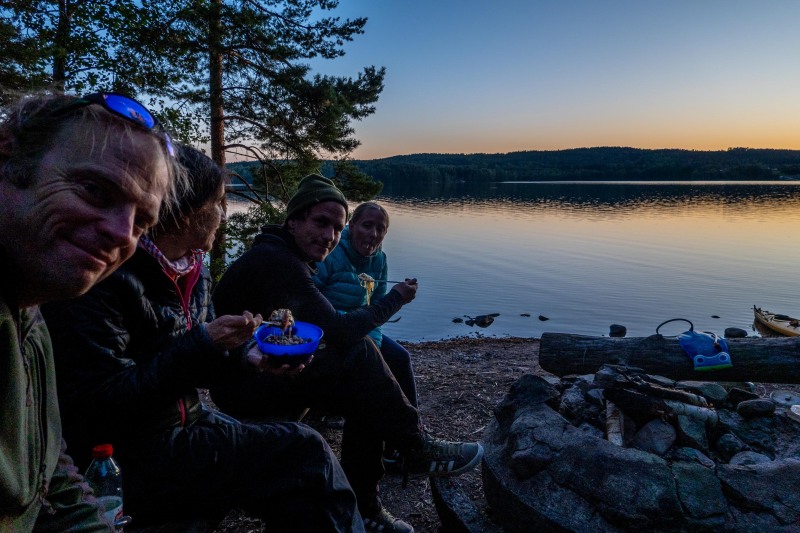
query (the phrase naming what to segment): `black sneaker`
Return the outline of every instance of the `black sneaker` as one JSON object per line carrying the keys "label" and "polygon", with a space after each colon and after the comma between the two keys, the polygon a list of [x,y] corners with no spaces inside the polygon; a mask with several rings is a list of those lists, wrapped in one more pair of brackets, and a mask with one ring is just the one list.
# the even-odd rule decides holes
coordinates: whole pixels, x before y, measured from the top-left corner
{"label": "black sneaker", "polygon": [[364,516],[364,520],[365,531],[369,532],[394,533],[414,533],[413,527],[402,520],[394,518],[386,509],[382,509],[377,515],[368,518]]}
{"label": "black sneaker", "polygon": [[460,475],[474,468],[481,460],[484,451],[480,443],[473,443],[453,442],[436,439],[426,435],[422,449],[409,452],[404,462],[405,475],[412,477],[421,476],[441,477]]}

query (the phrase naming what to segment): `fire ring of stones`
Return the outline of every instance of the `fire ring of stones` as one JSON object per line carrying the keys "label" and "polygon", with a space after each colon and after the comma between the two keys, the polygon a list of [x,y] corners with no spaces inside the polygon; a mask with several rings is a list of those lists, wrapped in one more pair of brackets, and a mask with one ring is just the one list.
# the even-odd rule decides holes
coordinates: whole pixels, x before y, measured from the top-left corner
{"label": "fire ring of stones", "polygon": [[530,375],[523,376],[496,407],[495,416],[484,433],[483,485],[486,498],[498,522],[507,531],[799,531],[800,524],[800,425],[788,413],[790,409],[745,389],[707,382],[677,382],[627,367],[604,365],[596,375],[546,379]]}

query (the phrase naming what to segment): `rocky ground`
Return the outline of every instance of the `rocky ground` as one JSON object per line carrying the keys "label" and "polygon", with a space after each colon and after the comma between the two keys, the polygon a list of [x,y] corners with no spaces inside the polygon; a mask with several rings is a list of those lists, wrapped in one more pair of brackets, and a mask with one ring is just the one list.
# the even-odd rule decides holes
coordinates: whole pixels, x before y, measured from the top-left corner
{"label": "rocky ground", "polygon": [[[504,396],[511,384],[525,373],[543,373],[538,364],[538,339],[463,338],[452,340],[411,344],[402,343],[411,351],[417,380],[420,408],[425,425],[433,435],[451,440],[480,441],[486,424],[492,419],[494,407]],[[384,479],[381,488],[384,505],[394,515],[411,523],[418,533],[436,533],[441,525],[433,502],[430,484],[426,478],[410,480],[406,488],[402,488],[400,476],[389,475]],[[491,519],[491,510],[487,508],[481,483],[480,468],[458,478],[458,482],[477,507]],[[259,521],[234,511],[215,532],[219,533],[260,532],[267,530]],[[312,412],[304,420],[324,434],[337,452],[342,432]]]}
{"label": "rocky ground", "polygon": [[[412,353],[420,399],[420,407],[426,427],[436,436],[453,440],[477,441],[482,438],[485,427],[492,418],[495,405],[503,398],[511,385],[525,373],[546,374],[538,364],[539,340],[518,338],[502,339],[484,337],[411,344],[403,343]],[[391,513],[411,523],[418,533],[439,533],[441,523],[433,502],[430,483],[426,478],[411,480],[406,488],[402,488],[400,476],[387,475],[381,486],[384,503]],[[460,487],[492,525],[492,511],[486,504],[479,468],[456,479]],[[214,533],[237,533],[264,532],[268,529],[258,520],[234,510]],[[303,420],[324,434],[338,453],[341,432],[318,414],[311,413]],[[793,391],[800,395],[800,385],[757,384],[754,391],[764,398],[777,389]]]}

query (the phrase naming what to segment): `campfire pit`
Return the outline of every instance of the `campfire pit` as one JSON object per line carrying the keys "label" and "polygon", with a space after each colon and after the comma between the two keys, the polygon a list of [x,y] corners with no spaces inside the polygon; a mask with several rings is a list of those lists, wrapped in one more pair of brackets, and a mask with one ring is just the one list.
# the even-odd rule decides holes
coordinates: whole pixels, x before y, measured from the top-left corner
{"label": "campfire pit", "polygon": [[528,374],[519,380],[495,410],[495,417],[484,434],[483,480],[486,497],[496,518],[507,531],[799,531],[800,519],[800,424],[792,416],[788,403],[761,397],[744,385],[737,386],[695,381],[678,382],[623,365],[603,365],[596,374],[545,379]]}

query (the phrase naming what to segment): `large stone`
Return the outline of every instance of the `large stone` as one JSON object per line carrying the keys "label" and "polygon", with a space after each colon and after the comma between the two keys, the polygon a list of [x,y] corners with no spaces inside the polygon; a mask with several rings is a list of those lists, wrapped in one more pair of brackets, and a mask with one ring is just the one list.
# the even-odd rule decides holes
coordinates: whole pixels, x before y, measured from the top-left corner
{"label": "large stone", "polygon": [[488,519],[475,505],[461,487],[456,479],[450,478],[431,478],[430,483],[434,504],[445,531],[464,533],[502,533],[499,527],[492,524]]}
{"label": "large stone", "polygon": [[680,506],[669,467],[665,461],[652,454],[633,449],[620,448],[604,440],[588,439],[584,442],[566,447],[546,470],[558,485],[575,493],[587,500],[596,502],[599,511],[607,521],[623,528],[649,528],[667,525],[681,515]]}
{"label": "large stone", "polygon": [[565,420],[550,417],[546,421],[538,417],[535,411],[526,413],[515,419],[509,431],[509,464],[518,479],[527,479],[545,469],[557,457],[557,446],[558,434],[569,430],[572,426]]}
{"label": "large stone", "polygon": [[708,439],[705,422],[689,416],[683,415],[676,416],[678,440],[682,445],[694,448],[706,453],[709,451],[708,443]]}
{"label": "large stone", "polygon": [[561,402],[559,408],[559,412],[563,415],[573,420],[583,420],[585,416],[584,412],[588,406],[584,393],[577,384],[563,391],[561,398]]}
{"label": "large stone", "polygon": [[714,461],[706,455],[696,449],[688,447],[681,447],[673,449],[672,454],[673,461],[683,461],[698,464],[703,467],[712,469],[717,465]]}
{"label": "large stone", "polygon": [[709,402],[716,406],[721,405],[727,397],[728,393],[726,389],[720,384],[711,382],[695,381],[681,381],[677,383],[677,388],[686,390],[705,397]]}
{"label": "large stone", "polygon": [[750,451],[742,451],[732,457],[729,462],[730,465],[753,465],[771,462],[773,460],[765,455]]}
{"label": "large stone", "polygon": [[775,411],[775,403],[768,399],[753,399],[740,402],[736,409],[738,414],[745,418],[751,418],[767,416],[771,416]]}
{"label": "large stone", "polygon": [[611,324],[609,328],[609,337],[625,337],[627,330],[625,326],[617,324]]}
{"label": "large stone", "polygon": [[717,441],[715,448],[717,452],[725,461],[729,461],[731,457],[735,456],[738,453],[745,450],[746,446],[740,439],[731,433],[724,433]]}
{"label": "large stone", "polygon": [[653,453],[659,456],[664,456],[674,443],[676,439],[676,430],[671,424],[659,419],[655,419],[644,425],[636,434],[632,443],[633,447],[646,452]]}
{"label": "large stone", "polygon": [[720,429],[730,431],[751,449],[770,456],[775,456],[776,448],[776,437],[774,433],[775,423],[775,417],[758,417],[751,419],[745,419],[736,413],[724,410],[719,412]]}
{"label": "large stone", "polygon": [[782,525],[796,527],[800,522],[800,459],[785,459],[784,460],[754,465],[741,466],[729,465],[719,465],[717,475],[729,500],[743,511],[765,512],[772,516]]}
{"label": "large stone", "polygon": [[749,400],[757,399],[760,397],[758,395],[750,391],[738,387],[734,387],[729,390],[727,399],[726,403],[734,408],[740,403],[744,401]]}
{"label": "large stone", "polygon": [[[524,456],[526,448],[552,444],[553,458],[576,435],[580,442],[593,439],[575,428],[548,406],[541,404],[530,404],[520,408],[519,417],[511,424],[505,425],[496,420],[491,421],[484,435],[483,442],[485,453],[482,465],[484,489],[487,500],[505,531],[520,532],[535,530],[550,531],[579,531],[589,528],[593,531],[622,531],[606,521],[598,514],[594,505],[574,492],[556,484],[546,468],[529,468],[536,473],[522,477],[516,474],[527,467],[518,463],[512,468],[513,460],[508,462],[509,455],[517,453],[520,461],[527,460]],[[551,443],[539,442],[536,438],[547,438]]]}
{"label": "large stone", "polygon": [[518,409],[523,406],[540,404],[555,399],[559,397],[558,390],[546,380],[540,377],[530,374],[526,374],[513,384],[509,392],[506,396],[495,408],[495,415],[499,420],[510,423]]}
{"label": "large stone", "polygon": [[724,330],[724,334],[725,338],[746,338],[748,335],[747,331],[741,328],[733,327],[729,327]]}
{"label": "large stone", "polygon": [[695,463],[677,462],[672,465],[672,471],[675,477],[678,495],[683,506],[689,516],[698,519],[707,519],[713,517],[717,517],[719,524],[724,523],[724,515],[728,509],[727,501],[722,491],[721,483],[715,475],[713,470]]}

